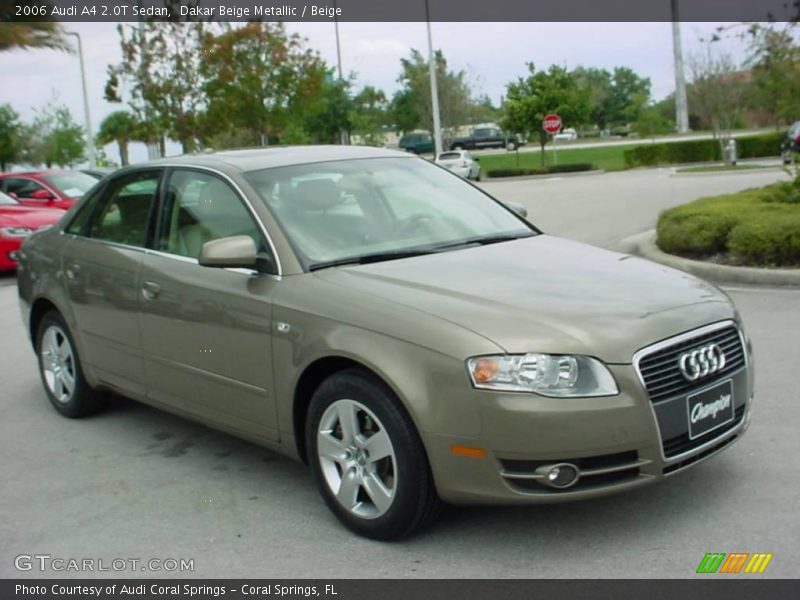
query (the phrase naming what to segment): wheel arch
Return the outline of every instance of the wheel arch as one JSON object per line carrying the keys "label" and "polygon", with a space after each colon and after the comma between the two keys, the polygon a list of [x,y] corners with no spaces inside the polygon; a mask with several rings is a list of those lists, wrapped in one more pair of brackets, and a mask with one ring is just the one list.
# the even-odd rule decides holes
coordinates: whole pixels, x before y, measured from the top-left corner
{"label": "wheel arch", "polygon": [[64,314],[54,302],[48,298],[44,297],[39,297],[32,303],[28,323],[30,337],[34,350],[37,350],[37,335],[40,323],[45,314],[51,311],[56,311],[64,317]]}
{"label": "wheel arch", "polygon": [[305,423],[311,399],[315,391],[325,380],[339,372],[351,369],[358,369],[385,385],[399,400],[403,408],[419,431],[416,421],[398,389],[388,379],[376,369],[362,361],[354,358],[342,355],[328,355],[315,359],[304,368],[294,388],[292,407],[292,422],[297,454],[305,464],[309,463],[305,445]]}

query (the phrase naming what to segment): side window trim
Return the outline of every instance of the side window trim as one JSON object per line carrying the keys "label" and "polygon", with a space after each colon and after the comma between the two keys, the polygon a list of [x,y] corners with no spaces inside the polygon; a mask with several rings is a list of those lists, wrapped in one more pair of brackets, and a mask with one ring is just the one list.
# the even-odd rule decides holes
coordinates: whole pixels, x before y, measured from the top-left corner
{"label": "side window trim", "polygon": [[[80,203],[74,214],[63,228],[63,232],[70,235],[76,235],[82,237],[88,237],[89,224],[92,222],[97,205],[101,201],[109,182],[104,182],[103,185],[96,188],[93,193]],[[84,210],[87,210],[89,213],[85,220],[77,231],[70,231],[73,226],[80,218]]]}
{"label": "side window trim", "polygon": [[276,273],[264,273],[275,276],[280,276],[281,268],[277,252],[272,239],[261,222],[260,218],[239,186],[227,175],[217,170],[200,167],[182,166],[167,166],[161,180],[158,202],[158,215],[155,221],[152,245],[147,247],[156,253],[165,256],[173,257],[183,260],[189,259],[197,265],[197,260],[167,251],[160,248],[159,244],[164,231],[166,211],[172,207],[167,206],[167,193],[172,176],[182,172],[186,173],[192,172],[218,179],[228,187],[237,199],[255,228],[262,237],[269,255],[270,261],[275,267]]}
{"label": "side window trim", "polygon": [[[148,249],[148,243],[151,238],[152,223],[164,179],[164,167],[146,167],[108,177],[99,195],[99,199],[94,205],[88,218],[82,229],[82,237],[106,243],[141,249]],[[148,211],[144,243],[140,245],[134,245],[111,241],[92,236],[91,232],[100,213],[100,207],[105,205],[108,200],[107,195],[121,180],[151,172],[157,175],[157,185],[153,200]]]}

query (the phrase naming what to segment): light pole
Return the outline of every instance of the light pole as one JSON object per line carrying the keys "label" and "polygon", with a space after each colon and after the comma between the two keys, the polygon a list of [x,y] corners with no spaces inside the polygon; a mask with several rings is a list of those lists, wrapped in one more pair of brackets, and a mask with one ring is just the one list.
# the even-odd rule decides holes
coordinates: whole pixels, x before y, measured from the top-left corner
{"label": "light pole", "polygon": [[678,9],[678,0],[671,0],[674,65],[676,85],[675,99],[676,103],[676,125],[680,133],[686,133],[689,131],[688,108],[687,96],[684,70],[683,66],[682,47]]}
{"label": "light pole", "polygon": [[96,167],[96,161],[95,148],[91,123],[85,69],[81,38],[77,32],[68,32],[68,35],[75,36],[77,39],[81,74],[84,112],[89,166],[92,168]]}
{"label": "light pole", "polygon": [[[343,80],[343,75],[341,54],[339,30],[337,11],[337,2],[334,0],[334,15],[335,31],[336,43],[337,59],[339,84],[341,84]],[[349,136],[347,130],[342,130],[340,133],[340,144],[345,145],[349,144]]]}
{"label": "light pole", "polygon": [[429,1],[425,0],[427,32],[429,51],[429,69],[431,92],[432,110],[434,134],[434,160],[438,157],[442,150],[442,143],[438,93],[435,56],[433,48],[429,7]]}

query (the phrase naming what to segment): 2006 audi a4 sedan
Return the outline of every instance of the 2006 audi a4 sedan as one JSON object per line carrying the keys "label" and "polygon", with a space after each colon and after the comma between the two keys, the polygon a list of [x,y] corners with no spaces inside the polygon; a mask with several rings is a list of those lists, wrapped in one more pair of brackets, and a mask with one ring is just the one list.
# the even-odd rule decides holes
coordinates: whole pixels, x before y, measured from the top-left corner
{"label": "2006 audi a4 sedan", "polygon": [[98,411],[111,391],[202,422],[308,462],[325,503],[344,524],[360,534],[379,539],[399,538],[433,520],[441,503],[538,503],[591,498],[652,483],[704,460],[737,440],[747,428],[753,387],[751,347],[735,307],[723,292],[695,278],[653,263],[544,234],[525,219],[522,207],[504,204],[464,180],[423,159],[390,150],[350,147],[290,147],[234,151],[161,160],[119,170],[99,183],[56,226],[31,236],[21,251],[18,283],[23,319],[32,339],[47,397],[61,414],[74,418]]}

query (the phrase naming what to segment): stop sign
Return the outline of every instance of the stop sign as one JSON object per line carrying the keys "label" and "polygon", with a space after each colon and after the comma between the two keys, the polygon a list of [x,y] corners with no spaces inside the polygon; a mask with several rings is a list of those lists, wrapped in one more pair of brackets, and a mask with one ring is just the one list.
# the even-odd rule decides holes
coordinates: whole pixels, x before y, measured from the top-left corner
{"label": "stop sign", "polygon": [[560,117],[556,114],[549,114],[544,117],[542,124],[543,129],[547,132],[553,134],[559,132],[562,126],[562,122]]}

